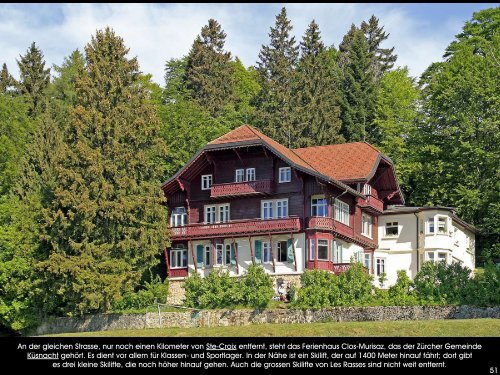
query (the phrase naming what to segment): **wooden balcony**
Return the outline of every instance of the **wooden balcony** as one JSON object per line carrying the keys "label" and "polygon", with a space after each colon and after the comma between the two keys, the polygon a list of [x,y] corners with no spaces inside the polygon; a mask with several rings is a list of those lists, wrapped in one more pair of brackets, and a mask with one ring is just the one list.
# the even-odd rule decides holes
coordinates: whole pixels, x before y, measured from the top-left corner
{"label": "wooden balcony", "polygon": [[383,201],[373,196],[369,195],[368,195],[366,200],[359,203],[359,205],[362,209],[374,214],[379,214],[383,213],[384,208],[384,204]]}
{"label": "wooden balcony", "polygon": [[320,269],[330,271],[337,275],[338,275],[347,271],[353,264],[349,263],[334,263],[330,261],[320,260],[315,261],[317,262],[310,260],[308,260],[307,265],[307,269]]}
{"label": "wooden balcony", "polygon": [[211,188],[211,198],[219,198],[223,197],[225,198],[235,196],[250,195],[254,195],[271,194],[274,190],[274,184],[273,180],[256,180],[258,181],[239,182],[219,184],[213,184]]}
{"label": "wooden balcony", "polygon": [[218,237],[224,237],[250,235],[255,236],[261,234],[271,234],[297,232],[301,230],[300,217],[289,217],[287,218],[265,220],[261,219],[256,219],[238,220],[227,222],[210,224],[198,223],[180,227],[175,227],[171,228],[172,234],[172,240],[179,241],[179,240],[202,239]]}

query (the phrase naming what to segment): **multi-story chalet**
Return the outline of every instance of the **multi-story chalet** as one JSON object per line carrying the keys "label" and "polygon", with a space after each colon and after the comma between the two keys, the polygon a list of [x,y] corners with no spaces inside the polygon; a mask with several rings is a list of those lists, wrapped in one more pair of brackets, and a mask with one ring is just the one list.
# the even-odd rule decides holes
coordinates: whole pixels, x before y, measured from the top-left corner
{"label": "multi-story chalet", "polygon": [[168,276],[173,280],[185,278],[191,271],[205,275],[215,267],[224,267],[234,276],[243,275],[251,263],[261,264],[272,275],[287,281],[297,278],[305,269],[323,269],[338,273],[345,271],[353,259],[362,263],[375,278],[384,271],[388,276],[387,286],[395,283],[397,270],[405,269],[412,278],[425,260],[460,261],[469,267],[474,268],[474,228],[457,217],[450,207],[405,207],[392,162],[388,157],[366,142],[359,142],[294,149],[289,149],[268,137],[249,125],[244,125],[207,144],[180,170],[162,186],[168,202],[171,228],[171,247],[165,251]]}

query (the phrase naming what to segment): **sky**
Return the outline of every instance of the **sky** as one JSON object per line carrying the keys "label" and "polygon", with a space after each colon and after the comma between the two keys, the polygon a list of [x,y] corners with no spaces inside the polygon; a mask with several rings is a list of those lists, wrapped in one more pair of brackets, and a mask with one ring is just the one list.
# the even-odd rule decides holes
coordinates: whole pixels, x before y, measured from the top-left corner
{"label": "sky", "polygon": [[272,4],[0,4],[0,64],[5,62],[13,75],[18,78],[17,60],[34,40],[41,49],[49,66],[62,64],[64,58],[77,48],[82,51],[96,30],[110,25],[125,41],[130,50],[130,56],[137,56],[142,72],[153,74],[153,81],[164,84],[164,65],[167,60],[181,57],[188,53],[193,41],[210,17],[219,21],[227,35],[225,48],[241,59],[246,66],[255,65],[262,45],[269,44],[269,32],[282,6],[286,7],[293,26],[293,34],[299,42],[311,19],[319,24],[324,44],[337,47],[352,23],[358,25],[373,14],[380,19],[380,23],[390,35],[383,47],[395,47],[395,52],[398,56],[397,65],[408,67],[411,75],[417,77],[433,62],[440,61],[446,47],[460,31],[465,21],[469,20],[475,11],[492,7],[498,4],[400,4],[297,4],[276,3]]}

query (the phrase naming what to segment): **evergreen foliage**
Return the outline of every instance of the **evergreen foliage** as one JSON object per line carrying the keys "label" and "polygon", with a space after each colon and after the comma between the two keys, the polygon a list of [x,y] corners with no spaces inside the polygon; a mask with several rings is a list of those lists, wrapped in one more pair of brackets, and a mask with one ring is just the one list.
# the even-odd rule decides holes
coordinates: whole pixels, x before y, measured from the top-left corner
{"label": "evergreen foliage", "polygon": [[6,64],[4,63],[3,62],[2,69],[0,72],[0,95],[5,94],[11,92],[15,90],[16,84],[16,82],[9,72]]}

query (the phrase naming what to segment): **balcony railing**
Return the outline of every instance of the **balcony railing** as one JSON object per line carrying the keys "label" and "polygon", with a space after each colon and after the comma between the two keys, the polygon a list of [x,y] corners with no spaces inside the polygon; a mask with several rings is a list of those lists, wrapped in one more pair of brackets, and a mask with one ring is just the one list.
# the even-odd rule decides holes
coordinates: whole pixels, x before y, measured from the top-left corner
{"label": "balcony railing", "polygon": [[330,261],[321,260],[317,260],[316,262],[313,260],[308,260],[307,264],[307,268],[310,269],[320,269],[330,271],[337,275],[338,275],[347,271],[354,264],[350,263],[334,263]]}
{"label": "balcony railing", "polygon": [[200,223],[192,224],[185,226],[171,228],[172,232],[172,239],[177,240],[200,239],[207,238],[242,235],[254,235],[271,233],[284,233],[297,232],[301,230],[300,217],[287,217],[289,218],[271,219],[266,220],[260,219],[234,220],[229,222],[208,224]]}
{"label": "balcony railing", "polygon": [[258,180],[256,181],[240,182],[217,184],[212,185],[211,190],[211,197],[215,198],[233,196],[247,195],[262,194],[271,194],[274,189],[274,184],[272,180]]}
{"label": "balcony railing", "polygon": [[382,213],[384,209],[384,205],[383,201],[371,195],[367,195],[367,199],[359,205],[363,208],[371,211],[375,211],[377,213]]}
{"label": "balcony railing", "polygon": [[312,229],[330,231],[334,233],[337,237],[342,238],[349,240],[354,241],[363,246],[370,247],[376,247],[376,244],[369,239],[354,232],[353,226],[349,226],[337,221],[330,217],[322,217],[314,216],[307,218],[306,227],[308,229]]}

